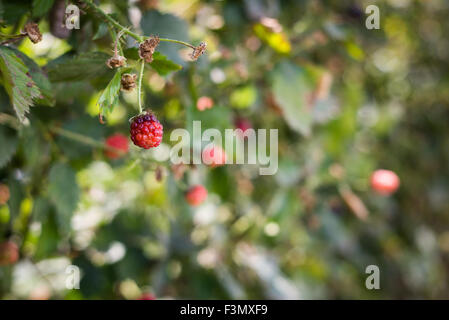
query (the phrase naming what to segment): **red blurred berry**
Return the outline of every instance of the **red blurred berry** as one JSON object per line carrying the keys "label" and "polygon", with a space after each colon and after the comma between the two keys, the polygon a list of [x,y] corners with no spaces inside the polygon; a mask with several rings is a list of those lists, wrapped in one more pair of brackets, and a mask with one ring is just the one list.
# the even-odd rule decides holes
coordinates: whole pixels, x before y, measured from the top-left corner
{"label": "red blurred berry", "polygon": [[10,191],[8,186],[3,184],[0,184],[0,205],[3,205],[7,203],[10,197]]}
{"label": "red blurred berry", "polygon": [[195,185],[189,189],[185,195],[185,198],[188,203],[192,206],[197,206],[203,203],[207,197],[208,193],[205,187],[201,185]]}
{"label": "red blurred berry", "polygon": [[19,257],[19,249],[17,245],[13,242],[11,241],[7,241],[0,244],[0,266],[3,266],[13,264],[18,261]]}
{"label": "red blurred berry", "polygon": [[163,131],[163,127],[162,125],[153,114],[148,113],[144,113],[134,118],[131,124],[130,132],[133,143],[141,148],[148,149],[159,146],[162,140]]}
{"label": "red blurred berry", "polygon": [[214,104],[213,100],[209,97],[205,96],[201,96],[197,101],[197,109],[200,111],[204,111],[204,110],[212,108]]}
{"label": "red blurred berry", "polygon": [[[236,128],[242,130],[243,134],[244,134],[245,134],[246,130],[253,128],[251,123],[248,119],[242,118],[238,118],[235,120],[235,124]],[[242,137],[246,137],[243,135],[242,135]]]}
{"label": "red blurred berry", "polygon": [[150,293],[144,293],[136,300],[156,300],[156,297]]}
{"label": "red blurred berry", "polygon": [[108,137],[105,142],[106,146],[116,149],[116,150],[111,149],[107,149],[105,152],[106,156],[111,159],[116,159],[128,153],[129,148],[128,139],[127,137],[119,133],[113,135]]}
{"label": "red blurred berry", "polygon": [[373,189],[378,193],[382,195],[389,195],[395,192],[398,188],[400,184],[400,180],[398,176],[394,172],[389,170],[380,169],[373,172],[371,179],[371,185]]}
{"label": "red blurred berry", "polygon": [[205,148],[204,149],[202,153],[202,159],[205,164],[210,166],[213,167],[217,167],[225,164],[226,162],[227,157],[225,152],[222,147],[221,147],[217,145],[210,145]]}

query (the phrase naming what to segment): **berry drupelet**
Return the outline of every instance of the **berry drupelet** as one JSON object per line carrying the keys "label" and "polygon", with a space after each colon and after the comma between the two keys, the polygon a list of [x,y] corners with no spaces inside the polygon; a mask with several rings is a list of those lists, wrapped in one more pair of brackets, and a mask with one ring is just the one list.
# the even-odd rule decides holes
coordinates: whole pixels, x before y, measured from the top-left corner
{"label": "berry drupelet", "polygon": [[148,149],[159,146],[162,140],[163,130],[163,126],[152,113],[145,113],[134,117],[131,124],[130,131],[131,139],[135,145],[145,149]]}

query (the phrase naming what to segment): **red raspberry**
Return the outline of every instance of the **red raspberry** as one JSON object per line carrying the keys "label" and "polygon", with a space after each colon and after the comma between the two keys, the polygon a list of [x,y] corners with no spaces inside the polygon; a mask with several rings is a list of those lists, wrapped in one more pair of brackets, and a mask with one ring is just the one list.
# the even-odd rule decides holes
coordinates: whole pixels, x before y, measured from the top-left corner
{"label": "red raspberry", "polygon": [[128,139],[127,137],[119,133],[113,135],[108,137],[105,142],[106,146],[116,149],[116,151],[112,149],[107,149],[105,152],[106,156],[111,159],[116,159],[128,153],[129,148]]}
{"label": "red raspberry", "polygon": [[378,193],[382,195],[389,195],[395,192],[398,188],[400,184],[400,180],[398,176],[393,171],[380,169],[374,172],[371,177],[371,185],[374,190]]}
{"label": "red raspberry", "polygon": [[201,185],[195,185],[189,189],[185,195],[185,198],[188,203],[192,206],[197,206],[203,203],[207,197],[208,193],[205,187]]}
{"label": "red raspberry", "polygon": [[148,113],[144,113],[134,118],[131,124],[130,132],[133,143],[141,148],[148,149],[159,146],[162,140],[163,131],[163,127],[162,125],[153,114]]}
{"label": "red raspberry", "polygon": [[203,149],[202,156],[202,160],[205,164],[210,166],[213,167],[217,167],[225,164],[227,159],[226,153],[225,153],[224,149],[217,145],[210,145]]}
{"label": "red raspberry", "polygon": [[14,264],[19,258],[19,249],[17,245],[13,242],[11,241],[7,241],[0,244],[0,266],[3,265],[7,265]]}
{"label": "red raspberry", "polygon": [[239,129],[241,129],[244,133],[247,130],[252,128],[252,124],[251,123],[248,119],[244,118],[237,118],[235,121],[235,126]]}

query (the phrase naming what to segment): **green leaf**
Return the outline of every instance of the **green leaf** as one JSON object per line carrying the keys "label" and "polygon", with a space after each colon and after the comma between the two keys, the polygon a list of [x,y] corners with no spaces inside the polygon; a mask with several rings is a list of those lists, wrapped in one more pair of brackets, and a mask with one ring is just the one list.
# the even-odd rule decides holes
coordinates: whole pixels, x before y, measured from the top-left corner
{"label": "green leaf", "polygon": [[[149,35],[157,35],[162,38],[170,38],[189,42],[188,30],[189,28],[187,22],[171,14],[164,14],[156,10],[151,10],[145,12],[141,20],[141,28],[144,34]],[[178,52],[182,47],[172,44],[174,43],[161,42],[157,49],[171,60],[181,65],[186,65],[185,61],[181,59]]]}
{"label": "green leaf", "polygon": [[286,62],[281,62],[275,69],[273,73],[272,84],[272,88],[275,99],[283,111],[283,117],[290,128],[306,136],[311,135],[312,117],[311,110],[308,108],[306,98],[310,90],[304,70],[293,64]]}
{"label": "green leaf", "polygon": [[[158,74],[162,75],[166,75],[171,72],[181,70],[182,66],[170,60],[164,55],[160,52],[156,51],[153,56],[153,61],[150,65]],[[138,52],[138,48],[134,47],[132,48],[128,48],[124,50],[124,56],[128,59],[132,60],[136,60],[140,59]]]}
{"label": "green leaf", "polygon": [[203,130],[211,128],[215,128],[223,132],[228,128],[232,128],[233,124],[232,123],[232,112],[230,108],[225,107],[216,105],[211,109],[200,111],[194,107],[190,108],[192,109],[191,113],[192,121],[201,121],[201,126]]}
{"label": "green leaf", "polygon": [[49,106],[54,106],[55,102],[55,99],[52,87],[47,75],[43,71],[35,62],[19,50],[13,49],[17,56],[22,59],[22,60],[29,69],[29,74],[30,72],[31,77],[38,87],[41,93],[41,97],[35,100],[36,104],[39,104]]}
{"label": "green leaf", "polygon": [[29,2],[25,1],[2,1],[3,9],[4,13],[3,18],[5,20],[6,24],[14,24],[18,22],[23,16],[29,12]]}
{"label": "green leaf", "polygon": [[96,40],[101,38],[108,34],[108,24],[105,22],[103,22],[98,25],[97,30],[95,34],[92,39],[92,40]]}
{"label": "green leaf", "polygon": [[[100,126],[98,122],[98,118],[94,118],[86,115],[70,120],[63,124],[63,129],[74,133],[77,133],[95,140],[100,141],[104,134],[105,126]],[[64,155],[70,158],[71,160],[86,161],[91,158],[92,146],[81,143],[70,139],[62,135],[59,135],[56,140],[58,147],[63,151]]]}
{"label": "green leaf", "polygon": [[18,141],[17,136],[9,132],[9,131],[11,131],[4,127],[0,127],[0,168],[4,167],[10,160],[15,153],[17,149]]}
{"label": "green leaf", "polygon": [[61,241],[60,237],[58,233],[58,226],[54,215],[48,213],[53,213],[51,206],[47,203],[45,203],[45,199],[37,198],[35,206],[38,206],[36,213],[33,207],[33,218],[35,214],[42,210],[46,210],[45,215],[41,214],[41,218],[36,220],[40,221],[42,224],[41,234],[36,245],[36,250],[34,254],[34,259],[38,261],[45,258],[51,257],[57,249],[59,240]]}
{"label": "green leaf", "polygon": [[48,190],[50,199],[55,206],[57,212],[56,219],[60,233],[65,235],[69,233],[72,214],[76,210],[79,198],[80,192],[76,179],[75,172],[67,164],[58,163],[53,165],[49,174],[49,190]]}
{"label": "green leaf", "polygon": [[47,13],[50,9],[52,6],[54,2],[54,0],[33,0],[32,7],[33,7],[32,12],[33,17],[41,17]]}
{"label": "green leaf", "polygon": [[150,63],[150,65],[157,73],[161,75],[165,75],[171,72],[176,71],[182,69],[182,66],[171,61],[167,59],[167,57],[163,55],[159,52],[155,52],[153,56],[153,62]]}
{"label": "green leaf", "polygon": [[126,59],[136,60],[140,59],[138,49],[137,47],[132,47],[130,48],[126,48],[123,52]]}
{"label": "green leaf", "polygon": [[117,103],[120,91],[121,85],[121,78],[122,74],[130,71],[130,68],[121,68],[117,70],[114,76],[111,80],[107,86],[103,91],[97,102],[100,108],[100,114],[103,115],[107,114],[111,112],[115,104]]}
{"label": "green leaf", "polygon": [[50,62],[46,67],[49,77],[52,82],[71,81],[83,81],[88,80],[102,76],[110,70],[106,65],[106,61],[111,57],[104,52],[89,52],[87,53],[83,53],[75,57],[66,55]]}
{"label": "green leaf", "polygon": [[25,119],[25,114],[29,111],[29,107],[33,105],[33,100],[41,95],[36,83],[32,79],[27,66],[23,62],[15,53],[14,51],[9,48],[0,45],[0,70],[2,73],[4,87],[10,98],[11,102],[18,117],[22,123]]}

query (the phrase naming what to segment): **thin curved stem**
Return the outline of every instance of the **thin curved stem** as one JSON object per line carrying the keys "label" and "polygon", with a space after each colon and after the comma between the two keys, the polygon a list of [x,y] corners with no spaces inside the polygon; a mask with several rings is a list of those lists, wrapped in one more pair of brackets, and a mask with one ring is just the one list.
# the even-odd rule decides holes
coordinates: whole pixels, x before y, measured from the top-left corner
{"label": "thin curved stem", "polygon": [[0,33],[0,39],[5,39],[20,38],[25,36],[27,35],[23,33],[10,35],[2,33]]}
{"label": "thin curved stem", "polygon": [[[133,32],[127,28],[123,26],[113,18],[102,10],[102,9],[95,4],[94,4],[92,0],[82,0],[88,5],[99,14],[115,27],[119,29],[121,31],[127,34],[135,39],[136,41],[141,42],[151,37],[144,36],[141,36]],[[159,38],[160,41],[169,42],[180,44],[190,48],[195,49],[195,46],[186,42],[178,40],[165,38]]]}
{"label": "thin curved stem", "polygon": [[92,0],[83,0],[83,2],[84,2],[99,14],[115,27],[121,30],[136,40],[136,41],[140,42],[144,39],[141,36],[131,31],[123,26],[113,18],[105,12],[95,4],[94,4]]}
{"label": "thin curved stem", "polygon": [[63,136],[67,138],[81,143],[87,145],[94,147],[98,147],[107,150],[115,152],[120,154],[121,153],[125,153],[121,150],[112,146],[107,145],[104,143],[96,140],[92,138],[81,134],[76,132],[66,130],[59,127],[51,127],[50,126],[49,131],[61,136]]}
{"label": "thin curved stem", "polygon": [[171,39],[165,38],[159,38],[160,41],[170,42],[180,44],[186,46],[190,48],[195,49],[195,46],[192,45],[186,42],[178,40]]}
{"label": "thin curved stem", "polygon": [[143,112],[142,103],[142,82],[144,70],[145,64],[145,62],[142,58],[141,63],[141,65],[140,70],[138,84],[138,99],[139,113],[141,113]]}

